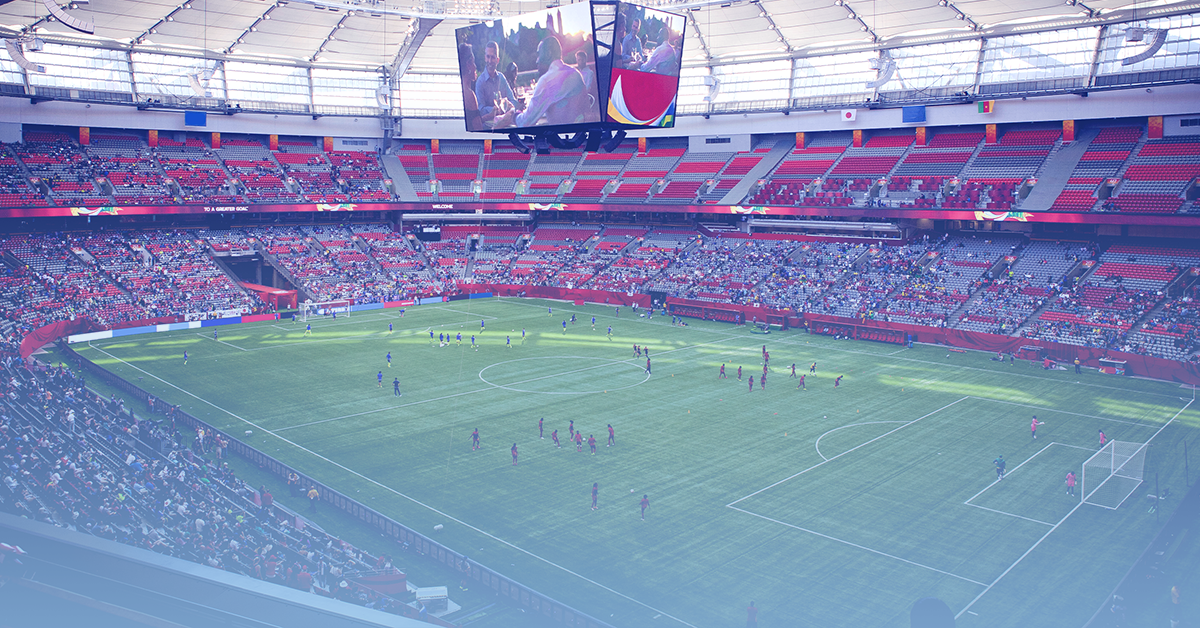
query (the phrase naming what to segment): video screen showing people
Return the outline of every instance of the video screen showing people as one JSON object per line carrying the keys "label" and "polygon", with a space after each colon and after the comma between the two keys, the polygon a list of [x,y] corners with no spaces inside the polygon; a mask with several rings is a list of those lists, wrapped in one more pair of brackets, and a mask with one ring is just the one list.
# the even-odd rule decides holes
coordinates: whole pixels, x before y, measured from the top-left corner
{"label": "video screen showing people", "polygon": [[467,131],[505,131],[599,122],[601,115],[596,73],[591,8],[589,3],[579,3],[456,29],[456,36]]}
{"label": "video screen showing people", "polygon": [[607,112],[608,121],[631,125],[653,127],[674,127],[676,101],[682,57],[682,48],[686,21],[683,16],[629,4],[621,3],[618,8],[612,51],[612,65]]}

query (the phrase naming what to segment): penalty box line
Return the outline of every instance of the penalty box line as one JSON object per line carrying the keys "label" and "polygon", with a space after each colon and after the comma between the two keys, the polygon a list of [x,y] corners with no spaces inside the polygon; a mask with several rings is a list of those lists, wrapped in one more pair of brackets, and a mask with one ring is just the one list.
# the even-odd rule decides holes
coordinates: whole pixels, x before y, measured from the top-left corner
{"label": "penalty box line", "polygon": [[[1065,522],[1081,507],[1086,503],[1081,496],[1081,500],[1059,522],[1055,524],[1024,553],[1006,569],[990,584],[969,603],[955,615],[955,620],[970,611],[971,607],[993,588],[1009,573],[1014,569],[1058,528]],[[1186,404],[1170,419],[1159,428],[1142,446],[1146,446],[1193,404],[1194,398]]]}
{"label": "penalty box line", "polygon": [[987,586],[986,583],[981,582],[955,574],[868,547],[788,523],[730,505],[729,508],[755,517],[828,540],[911,565],[980,586]]}
{"label": "penalty box line", "polygon": [[494,535],[365,475],[331,459],[302,446],[278,434],[215,404],[208,400],[163,379],[97,347],[98,351],[179,391],[247,425],[260,430],[301,451],[373,485],[457,523],[492,540],[628,601],[664,616],[690,628],[698,628],[697,626],[604,585],[568,568]]}
{"label": "penalty box line", "polygon": [[969,396],[965,396],[948,404],[889,431],[839,454],[822,461],[794,474],[744,496],[725,505],[731,508],[742,501],[766,491],[820,467],[888,436],[896,432],[952,407],[957,404],[970,398]]}

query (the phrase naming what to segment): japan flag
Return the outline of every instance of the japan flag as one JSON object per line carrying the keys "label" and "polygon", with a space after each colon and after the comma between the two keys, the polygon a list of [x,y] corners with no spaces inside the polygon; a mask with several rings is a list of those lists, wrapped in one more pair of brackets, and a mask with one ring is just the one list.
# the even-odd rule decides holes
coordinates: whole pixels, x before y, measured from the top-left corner
{"label": "japan flag", "polygon": [[848,122],[855,121],[856,119],[857,110],[853,109],[849,110],[841,110],[841,119]]}

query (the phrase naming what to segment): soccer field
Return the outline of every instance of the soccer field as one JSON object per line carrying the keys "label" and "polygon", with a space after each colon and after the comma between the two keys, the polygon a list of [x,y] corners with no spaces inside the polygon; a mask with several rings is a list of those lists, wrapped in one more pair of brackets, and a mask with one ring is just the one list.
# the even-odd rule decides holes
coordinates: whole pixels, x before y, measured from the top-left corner
{"label": "soccer field", "polygon": [[[752,599],[764,626],[908,626],[911,603],[927,595],[944,599],[963,627],[1082,626],[1158,530],[1148,504],[1156,479],[1177,498],[1186,493],[1182,442],[1195,444],[1200,415],[1191,390],[1175,384],[992,362],[986,354],[829,339],[799,331],[760,335],[726,324],[639,317],[631,309],[514,299],[479,299],[390,310],[314,320],[311,338],[301,322],[257,323],[208,329],[125,337],[73,346],[82,355],[232,434],[254,431],[249,443],[503,574],[618,627],[739,626]],[[1115,511],[1065,495],[1064,477],[1099,449],[1098,429],[1110,439],[1149,444],[1144,483]],[[598,444],[595,456],[568,443],[568,421]],[[429,331],[463,335],[462,345],[431,342]],[[992,460],[1001,454],[1008,462],[1008,477],[997,482]],[[771,357],[765,390],[759,387],[764,343]],[[633,353],[633,344],[649,347],[653,373]],[[1033,440],[1028,426],[1034,414],[1044,422]],[[599,509],[591,510],[591,484],[599,484]],[[651,503],[642,522],[638,504],[645,493]],[[470,433],[478,428],[482,447],[473,452]],[[616,445],[606,447],[608,423],[615,429]],[[793,361],[808,390],[789,376]],[[736,375],[756,377],[753,393]],[[1176,504],[1168,500],[1160,514],[1165,522]],[[393,395],[392,378],[398,378],[403,396]],[[730,378],[716,377],[723,362]],[[557,428],[562,448],[550,441]]]}

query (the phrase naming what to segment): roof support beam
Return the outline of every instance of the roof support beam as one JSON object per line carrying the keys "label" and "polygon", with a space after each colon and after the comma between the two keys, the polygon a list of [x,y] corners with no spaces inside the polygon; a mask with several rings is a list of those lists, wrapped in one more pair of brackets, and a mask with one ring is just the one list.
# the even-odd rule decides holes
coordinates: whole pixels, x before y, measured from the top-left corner
{"label": "roof support beam", "polygon": [[419,17],[412,20],[404,40],[399,47],[389,70],[389,77],[391,82],[396,82],[405,74],[424,40],[442,20],[428,17]]}

